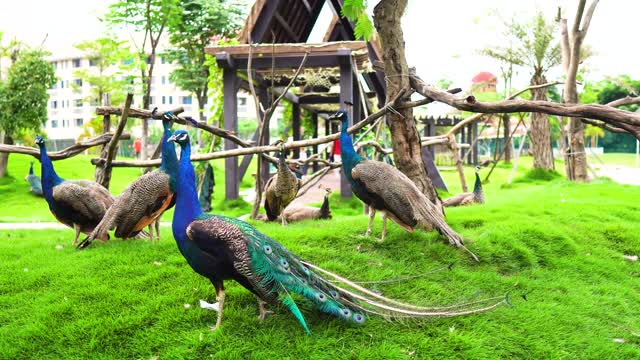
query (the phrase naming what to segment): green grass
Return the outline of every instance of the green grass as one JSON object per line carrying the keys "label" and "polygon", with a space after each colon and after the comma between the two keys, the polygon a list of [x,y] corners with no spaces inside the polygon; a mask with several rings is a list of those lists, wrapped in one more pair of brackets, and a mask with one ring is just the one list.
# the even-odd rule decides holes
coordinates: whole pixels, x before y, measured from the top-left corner
{"label": "green grass", "polygon": [[[587,184],[570,184],[558,177],[548,182],[527,174],[529,159],[523,158],[512,187],[501,189],[511,168],[501,163],[485,188],[486,205],[447,209],[447,221],[468,240],[469,246],[482,260],[474,264],[464,253],[445,244],[437,234],[418,231],[410,235],[392,224],[384,244],[362,236],[368,219],[351,200],[340,203],[332,221],[294,223],[285,228],[277,224],[256,223],[257,227],[303,257],[323,267],[357,280],[373,280],[422,273],[454,262],[452,270],[401,283],[373,286],[384,295],[423,305],[442,305],[479,297],[511,293],[513,306],[474,316],[398,323],[372,318],[363,326],[352,326],[303,308],[314,336],[306,336],[292,315],[279,307],[262,323],[258,323],[255,297],[236,283],[228,282],[224,319],[221,329],[212,333],[207,327],[215,322],[216,313],[198,308],[199,299],[214,301],[213,287],[188,267],[166,227],[160,243],[114,240],[79,252],[71,248],[72,230],[48,231],[0,231],[0,358],[151,358],[224,359],[311,358],[315,359],[548,358],[630,359],[640,357],[640,265],[623,259],[622,254],[640,254],[640,188],[603,180]],[[443,173],[453,193],[459,191],[456,172]],[[382,224],[377,220],[373,231],[378,237]],[[614,343],[613,338],[624,338],[625,344]],[[469,184],[474,174],[467,170]],[[526,292],[528,302],[518,296]]]}
{"label": "green grass", "polygon": [[[0,196],[2,200],[2,207],[0,207],[0,222],[55,222],[56,220],[50,212],[44,199],[29,194],[29,185],[24,179],[28,172],[29,162],[35,160],[34,171],[39,177],[40,173],[40,166],[38,161],[31,156],[16,154],[11,154],[8,169],[9,176],[0,179]],[[217,209],[224,209],[226,215],[237,216],[250,212],[251,205],[239,199],[231,203],[224,201],[225,182],[224,175],[224,159],[211,160],[214,170],[216,182],[213,198],[212,206]],[[65,179],[86,179],[93,180],[95,168],[90,164],[90,160],[93,156],[80,155],[75,157],[54,162],[54,166],[58,175]],[[110,186],[110,190],[115,196],[123,190],[133,181],[142,174],[142,170],[135,168],[114,168]],[[253,187],[252,178],[249,174],[255,169],[255,160],[240,185],[241,189]],[[162,218],[166,221],[170,221],[174,210],[169,210]]]}
{"label": "green grass", "polygon": [[[636,167],[636,154],[632,153],[605,153],[601,155],[598,155],[599,159],[607,165],[617,165],[631,167]],[[588,156],[588,161],[592,164],[596,166],[601,164],[599,160],[594,156]]]}

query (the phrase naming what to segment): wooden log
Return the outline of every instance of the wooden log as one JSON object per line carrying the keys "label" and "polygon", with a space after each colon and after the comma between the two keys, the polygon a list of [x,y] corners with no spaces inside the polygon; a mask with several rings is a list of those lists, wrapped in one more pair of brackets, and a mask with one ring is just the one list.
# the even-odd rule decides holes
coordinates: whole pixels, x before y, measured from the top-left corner
{"label": "wooden log", "polygon": [[[62,150],[57,152],[48,152],[49,158],[54,161],[66,159],[74,156],[89,148],[109,143],[114,134],[108,133],[87,140],[81,141]],[[13,153],[30,155],[40,160],[40,153],[38,149],[30,147],[0,144],[0,152],[7,153]],[[120,139],[130,139],[130,134],[124,134],[120,135]]]}
{"label": "wooden log", "polygon": [[104,164],[104,171],[105,175],[102,180],[101,185],[108,189],[109,189],[111,174],[112,170],[111,168],[111,164],[115,157],[116,149],[119,138],[123,131],[126,124],[129,113],[130,107],[133,100],[133,93],[128,93],[126,99],[124,108],[122,112],[121,119],[119,122],[114,135],[110,141],[108,147],[108,149],[105,163]]}

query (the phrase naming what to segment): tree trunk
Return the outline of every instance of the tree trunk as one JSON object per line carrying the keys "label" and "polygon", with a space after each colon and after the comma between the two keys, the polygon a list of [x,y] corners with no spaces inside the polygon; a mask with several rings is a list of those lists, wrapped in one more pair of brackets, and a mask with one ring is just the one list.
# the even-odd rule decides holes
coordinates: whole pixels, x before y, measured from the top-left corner
{"label": "tree trunk", "polygon": [[510,125],[510,114],[503,114],[503,118],[504,148],[504,162],[508,164],[511,162],[511,155],[512,141],[510,136],[511,132]]}
{"label": "tree trunk", "polygon": [[[532,149],[534,160],[534,169],[554,170],[554,162],[551,141],[551,129],[548,115],[543,113],[533,113],[532,118],[531,133]],[[546,88],[539,89],[532,89],[532,100],[540,100],[547,101]],[[545,84],[547,81],[544,75],[536,74],[531,78],[531,85],[538,85]]]}
{"label": "tree trunk", "polygon": [[[8,159],[10,154],[8,153],[0,153],[0,178],[3,178],[7,173]],[[2,143],[8,145],[13,145],[14,143],[13,139],[9,135],[5,134],[4,139]]]}
{"label": "tree trunk", "polygon": [[[408,0],[382,0],[374,7],[374,24],[380,38],[383,50],[384,68],[386,76],[386,92],[387,100],[394,98],[401,90],[410,87],[408,76],[401,76],[409,73],[408,67],[405,55],[405,44],[400,21],[405,11]],[[394,159],[399,170],[409,177],[426,196],[442,210],[442,205],[436,191],[427,174],[421,155],[420,137],[415,124],[412,108],[398,109],[398,113],[391,113],[387,115],[387,121],[392,137],[392,145],[394,153]]]}

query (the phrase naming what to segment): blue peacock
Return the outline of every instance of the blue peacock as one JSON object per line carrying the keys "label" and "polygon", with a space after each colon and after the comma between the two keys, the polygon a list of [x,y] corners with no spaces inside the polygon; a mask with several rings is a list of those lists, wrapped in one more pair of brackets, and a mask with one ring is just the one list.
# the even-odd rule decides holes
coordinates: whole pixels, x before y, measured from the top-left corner
{"label": "blue peacock", "polygon": [[175,180],[177,172],[178,162],[174,143],[166,141],[171,135],[171,120],[176,116],[169,111],[162,115],[163,120],[162,157],[161,166],[156,170],[146,174],[133,181],[121,194],[117,196],[113,205],[109,209],[102,220],[92,233],[78,245],[79,249],[85,248],[96,238],[101,239],[108,238],[108,231],[115,227],[115,236],[124,239],[135,237],[148,227],[151,240],[153,240],[152,226],[155,222],[156,238],[160,240],[159,219],[162,213],[175,205]]}
{"label": "blue peacock", "polygon": [[341,121],[340,149],[343,171],[351,186],[352,190],[357,197],[370,207],[370,214],[367,235],[370,235],[376,211],[383,213],[382,241],[386,233],[386,223],[387,217],[410,233],[416,228],[420,228],[430,231],[436,229],[447,238],[452,245],[463,248],[467,251],[477,260],[476,256],[464,247],[464,240],[445,221],[441,213],[437,208],[416,186],[407,176],[393,166],[382,162],[365,159],[355,151],[351,137],[348,133],[349,118],[346,111],[340,110],[329,118]]}
{"label": "blue peacock", "polygon": [[[367,315],[379,315],[401,317],[429,317],[462,315],[489,310],[502,304],[504,300],[491,299],[491,304],[479,308],[477,302],[442,308],[412,306],[383,297],[356,284],[302,260],[283,246],[243,221],[233,218],[203,213],[199,204],[195,186],[195,174],[190,159],[191,148],[188,132],[179,129],[168,139],[181,145],[181,155],[178,170],[177,198],[172,227],[174,237],[180,251],[194,271],[210,280],[215,288],[220,308],[214,330],[220,326],[223,312],[225,294],[223,281],[233,279],[257,296],[261,321],[265,316],[264,302],[271,303],[280,302],[290,310],[309,335],[310,331],[301,312],[294,301],[292,294],[297,294],[309,300],[315,308],[343,320],[359,324],[364,322]],[[324,277],[320,273],[347,285],[342,287]]]}
{"label": "blue peacock", "polygon": [[31,160],[30,165],[29,172],[25,179],[30,185],[30,192],[35,195],[38,196],[42,197],[43,195],[41,180],[38,176],[34,174],[33,167],[34,162],[32,161]]}
{"label": "blue peacock", "polygon": [[75,230],[75,237],[72,245],[76,245],[80,232],[87,234],[91,233],[102,219],[108,208],[113,204],[114,199],[110,192],[99,184],[86,180],[66,180],[59,177],[55,171],[51,160],[48,156],[44,140],[41,136],[37,136],[35,141],[40,149],[41,172],[43,193],[50,210],[57,220]]}

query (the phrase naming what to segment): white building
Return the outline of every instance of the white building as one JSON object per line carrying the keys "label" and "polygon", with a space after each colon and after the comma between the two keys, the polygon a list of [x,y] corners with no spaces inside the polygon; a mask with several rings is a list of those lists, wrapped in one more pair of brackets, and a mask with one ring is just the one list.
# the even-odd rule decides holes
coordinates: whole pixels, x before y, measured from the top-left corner
{"label": "white building", "polygon": [[[49,91],[48,117],[45,128],[49,138],[53,140],[76,140],[85,130],[83,126],[95,117],[96,103],[91,101],[91,85],[83,81],[75,75],[78,70],[85,69],[92,72],[93,64],[89,59],[78,53],[73,56],[59,57],[52,57],[50,60],[55,69],[57,81]],[[188,92],[182,90],[170,81],[170,75],[175,67],[161,56],[157,56],[151,83],[150,105],[162,111],[181,106],[186,110],[183,114],[197,118],[198,105],[197,99]],[[239,93],[238,110],[239,119],[255,119],[255,108],[253,104],[253,98],[248,94]],[[136,125],[133,129],[133,136],[141,136],[141,127]],[[141,104],[141,97],[135,97],[134,106]],[[161,127],[160,122],[151,122],[151,126]],[[205,115],[209,115],[209,109],[205,105]],[[76,89],[73,84],[77,85]]]}

